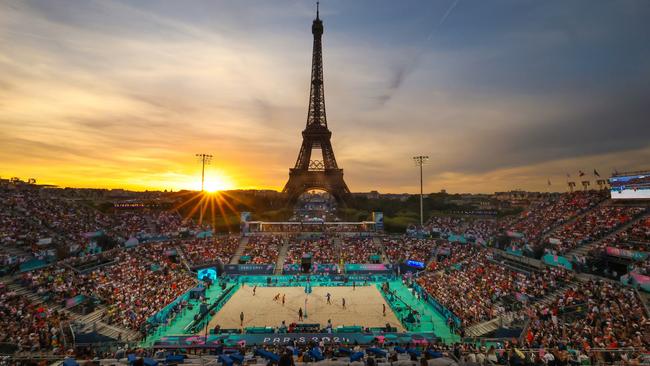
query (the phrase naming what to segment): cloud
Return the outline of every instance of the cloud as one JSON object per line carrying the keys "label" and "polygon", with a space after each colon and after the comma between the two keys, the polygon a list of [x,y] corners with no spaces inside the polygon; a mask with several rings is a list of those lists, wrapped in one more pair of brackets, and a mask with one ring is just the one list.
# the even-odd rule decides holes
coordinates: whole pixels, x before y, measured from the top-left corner
{"label": "cloud", "polygon": [[[416,191],[411,155],[430,155],[428,188],[455,191],[486,191],[510,188],[539,188],[539,182],[591,164],[604,172],[616,165],[644,168],[641,157],[648,147],[647,98],[650,91],[650,50],[644,36],[650,29],[646,21],[650,11],[640,0],[621,4],[505,1],[496,3],[448,2],[384,3],[380,6],[334,0],[323,6],[325,87],[329,122],[335,153],[352,190]],[[183,179],[191,182],[198,169],[193,157],[198,151],[215,154],[214,166],[245,187],[281,188],[297,155],[306,116],[311,55],[312,5],[300,2],[137,2],[124,0],[87,2],[5,1],[0,6],[0,174],[34,176],[43,181],[65,185],[125,186],[143,188],[167,188]]]}

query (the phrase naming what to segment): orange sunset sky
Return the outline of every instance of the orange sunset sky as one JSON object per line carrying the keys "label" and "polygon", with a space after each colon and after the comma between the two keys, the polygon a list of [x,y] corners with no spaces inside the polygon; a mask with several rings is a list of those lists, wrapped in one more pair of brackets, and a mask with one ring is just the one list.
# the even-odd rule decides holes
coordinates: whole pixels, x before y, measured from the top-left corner
{"label": "orange sunset sky", "polygon": [[[452,1],[374,2],[333,0],[322,2],[325,91],[328,121],[337,160],[352,191],[415,192],[419,189],[418,172],[410,157],[422,154],[432,157],[425,169],[425,191],[488,192],[513,189],[565,191],[566,174],[597,169],[605,176],[616,170],[650,169],[650,102],[650,48],[647,41],[649,8],[641,2],[591,3],[589,12],[582,11],[587,2],[535,2],[525,9],[510,1],[488,2]],[[206,172],[207,186],[214,189],[256,188],[282,189],[298,153],[307,112],[314,3],[307,1],[103,1],[63,2],[0,0],[0,177],[32,178],[59,186],[143,189],[200,189],[200,166],[194,154],[210,153],[215,157]]]}

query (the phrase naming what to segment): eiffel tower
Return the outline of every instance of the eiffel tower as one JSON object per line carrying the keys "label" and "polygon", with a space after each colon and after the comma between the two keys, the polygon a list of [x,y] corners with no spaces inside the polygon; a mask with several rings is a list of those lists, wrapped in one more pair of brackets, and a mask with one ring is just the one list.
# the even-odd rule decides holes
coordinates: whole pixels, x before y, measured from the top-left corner
{"label": "eiffel tower", "polygon": [[[289,205],[294,205],[301,194],[312,189],[321,189],[331,194],[340,205],[346,205],[350,196],[350,191],[343,179],[343,169],[338,168],[331,143],[331,132],[328,128],[325,108],[323,78],[322,53],[322,45],[323,23],[319,18],[319,5],[317,1],[317,13],[312,25],[313,43],[313,49],[309,106],[306,127],[302,132],[303,142],[294,168],[290,169],[288,181],[282,191],[287,195]],[[312,157],[313,150],[319,150],[322,154],[322,160]]]}

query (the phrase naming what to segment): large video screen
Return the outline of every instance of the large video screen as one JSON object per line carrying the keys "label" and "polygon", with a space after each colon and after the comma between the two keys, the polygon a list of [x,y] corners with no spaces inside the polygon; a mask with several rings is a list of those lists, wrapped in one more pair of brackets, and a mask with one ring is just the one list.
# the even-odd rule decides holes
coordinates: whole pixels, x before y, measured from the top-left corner
{"label": "large video screen", "polygon": [[611,199],[650,199],[650,174],[643,174],[645,175],[640,175],[618,176],[609,178],[611,189]]}

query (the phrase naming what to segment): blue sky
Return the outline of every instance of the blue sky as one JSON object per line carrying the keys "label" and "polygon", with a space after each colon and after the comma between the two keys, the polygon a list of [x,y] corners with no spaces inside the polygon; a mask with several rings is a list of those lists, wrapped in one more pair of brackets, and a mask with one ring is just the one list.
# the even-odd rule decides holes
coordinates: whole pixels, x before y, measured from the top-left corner
{"label": "blue sky", "polygon": [[[410,156],[424,154],[431,156],[425,179],[428,191],[479,192],[513,189],[546,190],[550,178],[553,190],[564,190],[567,173],[597,169],[604,175],[611,171],[650,168],[650,41],[650,1],[321,1],[321,18],[325,21],[324,48],[325,92],[328,118],[338,162],[352,191],[413,192],[418,189],[417,173]],[[198,168],[193,153],[206,152],[216,156],[208,174],[214,179],[227,180],[231,186],[282,189],[297,155],[306,117],[312,42],[310,30],[316,3],[308,1],[0,1],[0,176],[24,176],[59,185],[143,188],[186,188],[194,185]]]}

